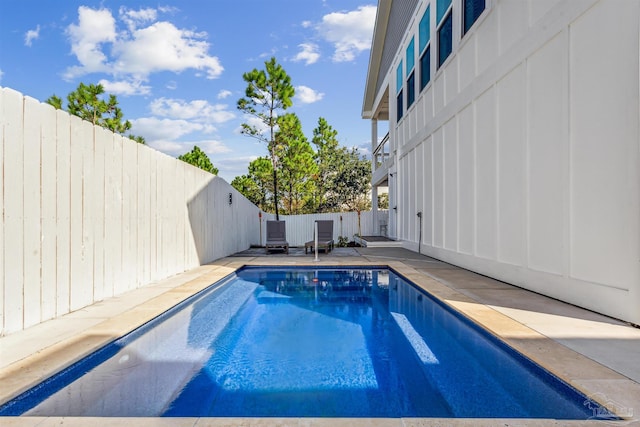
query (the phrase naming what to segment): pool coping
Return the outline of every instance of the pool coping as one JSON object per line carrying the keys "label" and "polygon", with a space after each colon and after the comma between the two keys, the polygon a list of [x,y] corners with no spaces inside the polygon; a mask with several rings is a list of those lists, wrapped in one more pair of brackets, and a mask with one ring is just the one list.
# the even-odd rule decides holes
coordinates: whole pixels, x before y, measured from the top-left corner
{"label": "pool coping", "polygon": [[[120,425],[125,422],[137,425],[215,426],[258,425],[308,426],[363,425],[377,426],[480,425],[494,425],[498,422],[508,425],[540,426],[545,425],[625,424],[639,422],[637,405],[640,400],[640,384],[613,370],[573,350],[485,304],[481,303],[399,260],[366,260],[361,257],[324,257],[318,262],[274,256],[269,258],[249,257],[232,257],[224,258],[190,271],[159,282],[148,288],[154,290],[151,297],[131,306],[112,316],[106,308],[102,318],[89,308],[62,317],[69,321],[92,320],[87,327],[72,336],[57,340],[49,345],[44,344],[41,349],[0,368],[0,402],[6,402],[58,371],[108,343],[145,323],[196,293],[245,266],[286,266],[389,267],[456,311],[462,314],[521,353],[592,399],[621,416],[623,421],[604,421],[524,419],[504,420],[413,418],[392,419],[264,418],[136,418],[134,423],[132,418],[42,417],[2,417],[3,426],[89,425]],[[0,343],[4,344],[5,336]]]}

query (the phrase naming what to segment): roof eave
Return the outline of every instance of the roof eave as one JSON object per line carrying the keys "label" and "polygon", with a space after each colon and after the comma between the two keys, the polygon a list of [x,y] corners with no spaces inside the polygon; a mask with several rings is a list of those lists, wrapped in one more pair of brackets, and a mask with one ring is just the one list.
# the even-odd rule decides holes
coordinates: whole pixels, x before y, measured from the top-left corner
{"label": "roof eave", "polygon": [[377,84],[384,45],[391,7],[392,0],[379,0],[376,15],[376,19],[372,41],[364,95],[362,111],[362,119],[370,119],[373,117],[374,105],[376,97]]}

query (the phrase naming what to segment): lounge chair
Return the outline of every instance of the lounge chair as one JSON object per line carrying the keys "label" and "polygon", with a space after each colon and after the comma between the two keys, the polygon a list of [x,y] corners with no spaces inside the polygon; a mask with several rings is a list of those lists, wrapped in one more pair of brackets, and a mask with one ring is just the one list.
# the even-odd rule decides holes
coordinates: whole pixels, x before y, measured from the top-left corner
{"label": "lounge chair", "polygon": [[[315,220],[318,225],[318,249],[324,249],[325,254],[334,248],[333,229],[333,220]],[[315,239],[305,243],[305,255],[309,249],[312,253],[314,250]],[[315,227],[314,229],[314,235],[315,233]]]}
{"label": "lounge chair", "polygon": [[286,232],[285,221],[267,220],[267,235],[265,247],[266,247],[266,252],[269,253],[270,249],[283,249],[288,255],[289,244],[286,239]]}

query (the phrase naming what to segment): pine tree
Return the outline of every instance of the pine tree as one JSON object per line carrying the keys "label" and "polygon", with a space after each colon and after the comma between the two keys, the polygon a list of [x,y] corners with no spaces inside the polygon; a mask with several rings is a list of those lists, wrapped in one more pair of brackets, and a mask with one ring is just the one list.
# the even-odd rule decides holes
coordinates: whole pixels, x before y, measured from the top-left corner
{"label": "pine tree", "polygon": [[178,157],[178,159],[211,173],[217,175],[219,171],[213,165],[206,153],[199,148],[198,146],[194,146],[191,151],[182,155]]}
{"label": "pine tree", "polygon": [[[113,94],[109,94],[105,101],[105,94],[104,87],[100,84],[95,85],[91,84],[87,85],[81,82],[76,90],[71,92],[67,96],[67,110],[69,113],[88,121],[95,125],[101,126],[114,132],[123,135],[131,128],[131,124],[128,120],[124,120],[124,116],[122,111],[118,105],[117,97]],[[44,101],[57,109],[63,109],[63,100],[54,94]],[[129,134],[127,137],[141,144],[145,144],[145,138]]]}
{"label": "pine tree", "polygon": [[303,132],[301,122],[295,114],[287,114],[278,118],[279,131],[275,134],[279,152],[280,164],[279,170],[282,182],[282,198],[284,202],[285,211],[289,214],[296,214],[308,212],[315,187],[314,177],[317,173],[317,166],[314,161],[314,152]]}
{"label": "pine tree", "polygon": [[257,118],[262,126],[258,126],[250,123],[242,123],[242,133],[266,143],[272,165],[273,191],[274,204],[276,219],[279,220],[278,203],[278,178],[277,174],[279,158],[275,135],[278,113],[292,106],[292,99],[295,93],[290,77],[273,56],[269,61],[265,61],[265,70],[254,69],[251,71],[243,74],[243,78],[247,84],[245,91],[245,97],[238,100],[236,107],[250,117]]}

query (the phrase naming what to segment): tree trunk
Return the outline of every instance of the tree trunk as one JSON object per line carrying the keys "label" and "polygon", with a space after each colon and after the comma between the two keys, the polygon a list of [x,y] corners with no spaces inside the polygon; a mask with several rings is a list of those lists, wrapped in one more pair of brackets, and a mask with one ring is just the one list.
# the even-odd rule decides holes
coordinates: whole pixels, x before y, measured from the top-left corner
{"label": "tree trunk", "polygon": [[292,178],[290,175],[289,179],[290,183],[289,184],[289,214],[292,215],[294,214],[293,209],[293,187]]}
{"label": "tree trunk", "polygon": [[274,192],[274,202],[275,208],[276,220],[279,221],[278,201],[278,197],[277,176],[277,172],[274,164],[273,170],[273,174]]}

